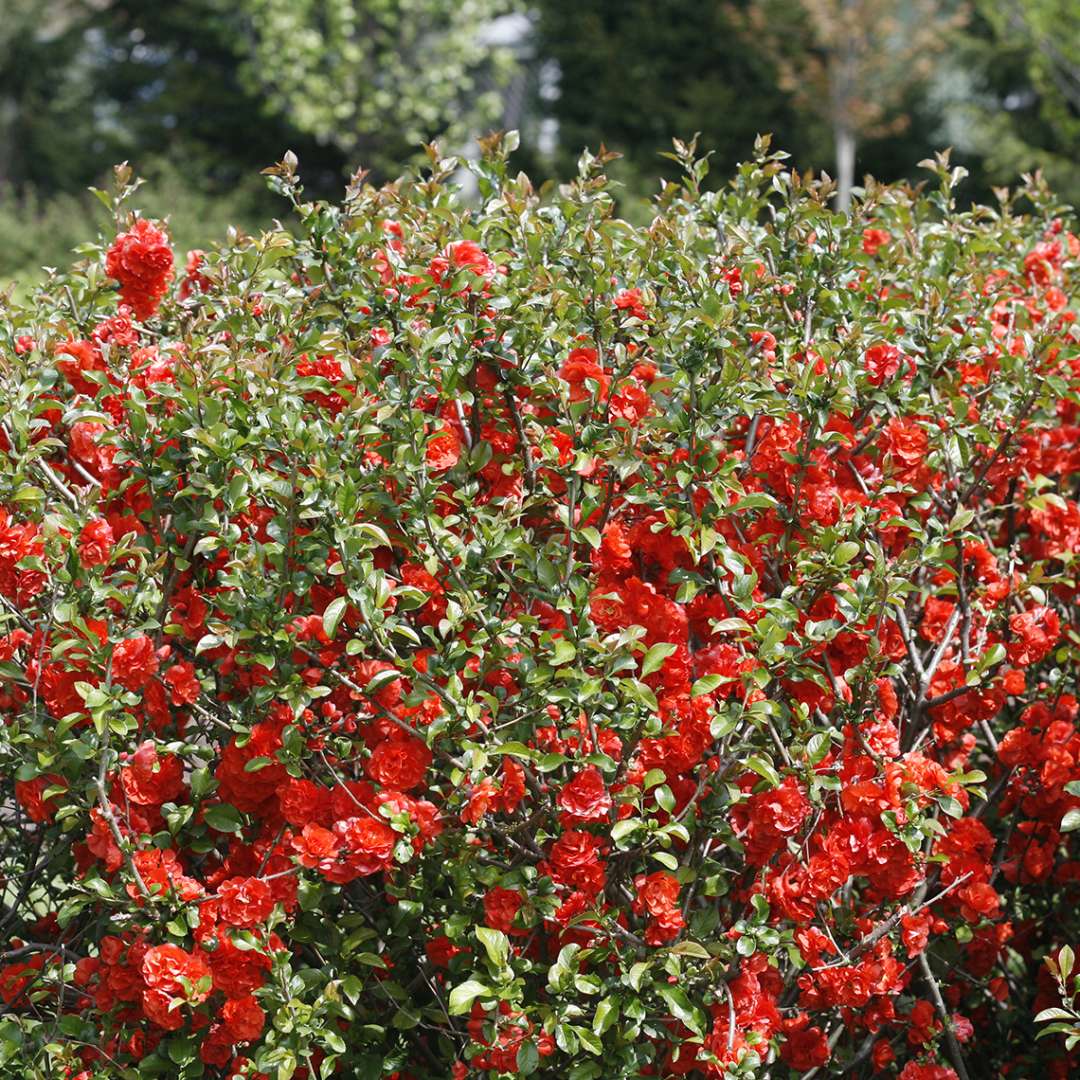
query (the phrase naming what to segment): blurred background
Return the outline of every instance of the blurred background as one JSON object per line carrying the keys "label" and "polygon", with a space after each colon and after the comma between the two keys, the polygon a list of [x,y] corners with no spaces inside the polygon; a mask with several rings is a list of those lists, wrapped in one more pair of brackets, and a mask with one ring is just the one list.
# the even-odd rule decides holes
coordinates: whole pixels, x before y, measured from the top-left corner
{"label": "blurred background", "polygon": [[946,145],[971,174],[963,189],[970,200],[992,198],[992,188],[1041,167],[1066,201],[1080,201],[1080,0],[170,0],[0,0],[0,279],[28,282],[46,265],[67,264],[71,248],[93,236],[99,208],[86,185],[106,186],[111,165],[126,159],[148,180],[140,204],[149,214],[169,217],[179,247],[211,243],[230,223],[254,230],[284,209],[266,190],[258,171],[294,150],[309,194],[337,198],[349,174],[362,165],[375,180],[393,178],[416,158],[420,143],[438,136],[447,152],[469,153],[477,133],[517,127],[522,139],[514,163],[537,181],[570,178],[582,148],[604,144],[623,155],[612,171],[621,183],[621,213],[639,219],[671,164],[660,155],[675,137],[701,132],[701,149],[714,151],[710,183],[723,183],[736,162],[751,155],[755,133],[768,131],[800,169],[826,170],[848,188],[868,172],[883,180],[918,176],[918,161]]}

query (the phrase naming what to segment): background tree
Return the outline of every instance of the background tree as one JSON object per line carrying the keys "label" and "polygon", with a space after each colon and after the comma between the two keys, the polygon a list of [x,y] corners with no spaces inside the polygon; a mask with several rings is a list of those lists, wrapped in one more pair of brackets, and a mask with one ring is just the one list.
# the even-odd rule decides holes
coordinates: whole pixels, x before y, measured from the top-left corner
{"label": "background tree", "polygon": [[244,183],[261,190],[253,174],[280,157],[284,145],[303,157],[318,189],[337,191],[345,163],[337,149],[308,136],[289,113],[264,110],[262,97],[241,78],[242,51],[237,40],[241,26],[234,5],[218,0],[191,0],[166,6],[151,0],[108,0],[102,11],[86,25],[83,51],[90,56],[89,88],[103,118],[91,120],[96,138],[104,142],[108,160],[94,162],[96,170],[106,169],[121,158],[166,160],[181,166],[191,177],[214,190],[229,191]]}
{"label": "background tree", "polygon": [[745,46],[756,48],[775,59],[779,85],[788,91],[799,108],[825,122],[831,132],[835,159],[838,209],[847,210],[855,177],[856,144],[859,139],[902,131],[911,119],[903,109],[908,91],[930,79],[935,62],[965,18],[963,8],[938,0],[758,0],[746,7],[740,21]]}
{"label": "background tree", "polygon": [[258,171],[290,149],[298,155],[310,194],[332,199],[358,164],[384,179],[397,175],[423,142],[439,135],[456,150],[491,128],[520,127],[522,140],[514,162],[539,179],[568,179],[583,148],[604,144],[624,155],[613,167],[620,215],[649,217],[657,173],[673,178],[672,166],[658,157],[673,136],[701,131],[700,146],[713,154],[707,185],[719,183],[750,151],[757,132],[771,132],[801,172],[834,166],[838,142],[845,190],[865,171],[882,180],[913,177],[914,163],[948,144],[971,174],[958,197],[989,200],[992,188],[1040,167],[1066,199],[1080,198],[1073,162],[1080,147],[1080,115],[1076,108],[1077,17],[1066,0],[976,0],[967,27],[954,34],[958,0],[668,0],[661,6],[636,0],[298,0],[49,0],[10,0],[0,32],[0,280],[66,262],[93,204],[84,191],[125,158],[150,181],[142,194],[148,213],[168,217],[178,246],[201,246],[231,222],[250,229],[265,226],[282,208],[258,183]]}
{"label": "background tree", "polygon": [[391,174],[416,154],[420,143],[442,134],[451,144],[463,142],[498,119],[502,103],[496,87],[511,63],[510,51],[490,44],[483,31],[497,18],[514,10],[512,0],[243,0],[238,4],[219,2],[220,9],[235,13],[239,25],[240,71],[247,87],[259,95],[268,113],[288,115],[300,130],[340,149],[352,165],[377,166]]}
{"label": "background tree", "polygon": [[[612,172],[635,193],[651,196],[661,164],[658,152],[669,149],[671,135],[701,132],[700,145],[713,153],[714,176],[745,157],[758,131],[773,132],[775,144],[810,155],[827,152],[828,146],[801,125],[787,93],[779,86],[772,58],[738,39],[733,11],[727,6],[695,0],[671,0],[661,7],[644,0],[538,0],[534,44],[535,62],[546,68],[538,82],[538,111],[554,122],[557,135],[551,154],[539,164],[555,176],[570,176],[583,146],[596,146],[600,140],[624,156]],[[538,150],[536,135],[524,130],[525,152]]]}
{"label": "background tree", "polygon": [[[72,30],[100,6],[78,0],[10,0],[4,7],[0,28],[0,185],[22,187],[41,147],[34,135],[39,130],[38,93],[39,85],[34,73],[44,69],[54,72],[71,61]],[[63,168],[53,155],[45,153],[48,169]]]}
{"label": "background tree", "polygon": [[28,0],[4,23],[0,80],[8,119],[0,133],[4,183],[0,187],[0,277],[35,275],[41,266],[67,263],[72,247],[83,240],[86,219],[101,210],[84,189],[101,183],[113,163],[128,159],[149,181],[143,192],[155,216],[169,216],[171,231],[179,246],[202,246],[231,224],[252,228],[281,212],[280,204],[261,184],[258,171],[291,147],[304,162],[312,191],[324,194],[339,191],[347,166],[339,150],[299,131],[286,114],[260,115],[261,101],[240,79],[235,25],[219,0],[191,0],[166,6],[149,0],[100,0],[91,4],[56,0],[46,21]]}
{"label": "background tree", "polygon": [[984,187],[1007,184],[1020,173],[1042,170],[1061,195],[1074,203],[1080,200],[1080,188],[1074,163],[1080,148],[1080,21],[1073,5],[1055,0],[1019,0],[1007,3],[980,0],[959,45],[958,66],[967,76],[952,107],[956,120],[956,140],[974,160],[974,180]]}
{"label": "background tree", "polygon": [[1058,129],[1063,138],[1071,142],[1080,137],[1080,9],[1068,0],[1007,0],[1002,3],[984,3],[984,10],[1002,39],[1010,39],[1024,50],[1033,84],[1039,92],[1045,118]]}

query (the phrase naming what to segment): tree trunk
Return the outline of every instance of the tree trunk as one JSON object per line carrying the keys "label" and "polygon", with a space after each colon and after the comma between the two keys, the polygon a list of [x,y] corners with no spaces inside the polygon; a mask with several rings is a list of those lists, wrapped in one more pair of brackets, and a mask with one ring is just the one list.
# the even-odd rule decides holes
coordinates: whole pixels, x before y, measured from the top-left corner
{"label": "tree trunk", "polygon": [[844,214],[850,209],[852,188],[854,184],[855,158],[855,137],[850,128],[841,123],[836,125],[834,132],[837,176],[836,209]]}

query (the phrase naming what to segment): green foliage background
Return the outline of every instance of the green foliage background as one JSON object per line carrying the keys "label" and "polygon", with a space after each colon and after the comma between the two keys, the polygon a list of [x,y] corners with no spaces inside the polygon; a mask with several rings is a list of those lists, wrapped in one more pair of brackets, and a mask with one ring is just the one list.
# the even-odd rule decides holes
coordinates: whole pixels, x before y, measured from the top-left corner
{"label": "green foliage background", "polygon": [[[605,144],[624,156],[611,171],[622,184],[622,213],[643,218],[671,138],[702,132],[701,147],[714,153],[714,176],[724,176],[750,155],[755,134],[767,131],[791,151],[796,168],[834,171],[830,126],[798,105],[782,86],[785,62],[738,28],[759,1],[641,0],[199,0],[8,0],[0,33],[0,279],[40,277],[40,266],[62,264],[83,232],[88,184],[101,184],[111,165],[125,159],[150,179],[146,209],[168,214],[180,246],[206,244],[227,222],[262,227],[283,210],[258,181],[258,171],[293,149],[313,194],[336,198],[353,170],[364,166],[378,180],[396,176],[415,157],[423,140],[440,136],[451,151],[465,149],[474,134],[511,126],[523,132],[515,163],[537,179],[570,177],[582,148]],[[960,197],[973,201],[1041,166],[1064,199],[1080,199],[1074,166],[1080,144],[1080,23],[1069,0],[970,0],[965,28],[951,35],[927,80],[910,87],[889,137],[860,141],[856,170],[887,181],[915,177],[914,163],[948,144],[971,175]],[[773,0],[770,9],[799,11],[835,0]],[[908,0],[882,3],[902,21]],[[942,11],[956,11],[962,0],[939,0]]]}

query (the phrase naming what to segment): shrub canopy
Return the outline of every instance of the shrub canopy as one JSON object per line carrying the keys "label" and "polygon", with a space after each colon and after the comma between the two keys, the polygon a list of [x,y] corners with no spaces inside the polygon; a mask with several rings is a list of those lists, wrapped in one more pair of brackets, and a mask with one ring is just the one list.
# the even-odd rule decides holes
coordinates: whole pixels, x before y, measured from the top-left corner
{"label": "shrub canopy", "polygon": [[1076,1070],[1060,1039],[1034,1043],[1034,1012],[1058,1000],[1046,959],[1075,937],[1080,811],[1075,555],[1080,539],[1080,348],[1068,291],[1080,244],[1036,179],[995,207],[957,211],[948,159],[930,161],[926,188],[869,186],[849,219],[829,210],[830,184],[791,173],[764,142],[723,191],[700,192],[707,164],[676,143],[686,181],[664,186],[647,229],[615,219],[602,156],[584,156],[578,180],[543,197],[505,171],[511,137],[487,142],[477,206],[455,195],[453,160],[378,190],[356,179],[339,206],[305,202],[291,157],[269,172],[296,210],[291,228],[241,236],[177,269],[165,226],[130,215],[131,177],[118,169],[114,234],[3,320],[0,524],[2,843],[0,1075],[14,1077],[575,1077],[879,1075],[915,1080]]}

